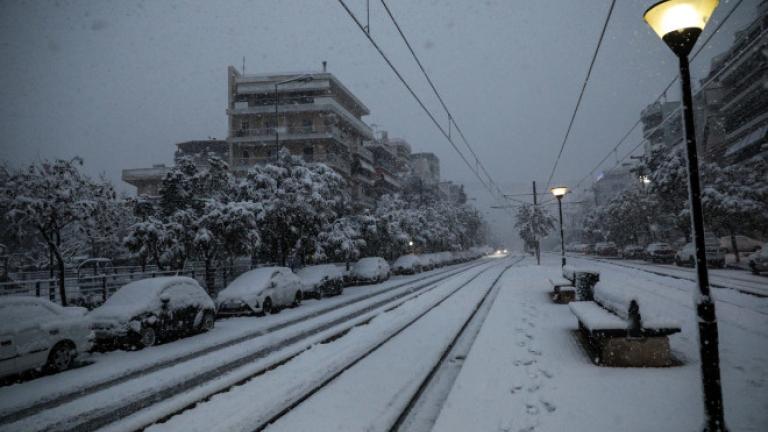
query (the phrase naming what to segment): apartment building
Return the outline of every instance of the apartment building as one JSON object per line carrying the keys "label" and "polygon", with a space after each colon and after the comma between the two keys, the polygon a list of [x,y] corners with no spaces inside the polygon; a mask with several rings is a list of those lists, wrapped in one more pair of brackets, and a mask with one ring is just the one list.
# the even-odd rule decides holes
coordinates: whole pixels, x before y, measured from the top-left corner
{"label": "apartment building", "polygon": [[[226,140],[208,139],[206,140],[195,140],[176,143],[176,150],[174,154],[174,161],[176,162],[183,157],[189,157],[199,166],[208,166],[208,156],[215,156],[225,160],[228,160],[228,146]],[[157,197],[164,177],[171,169],[164,164],[153,164],[152,167],[146,168],[123,169],[121,176],[123,181],[137,188],[137,195],[143,195],[149,197]]]}
{"label": "apartment building", "polygon": [[650,157],[653,150],[669,148],[682,141],[682,122],[679,114],[680,106],[680,102],[661,102],[657,101],[645,107],[641,112],[641,119],[643,130],[643,136],[645,140],[645,152],[646,156]]}
{"label": "apartment building", "polygon": [[708,76],[702,80],[717,97],[705,100],[706,118],[704,122],[703,136],[707,149],[707,154],[714,158],[724,160],[729,163],[736,163],[758,155],[768,156],[768,54],[768,0],[763,0],[758,4],[756,17],[747,27],[736,33],[734,41],[727,51],[713,58]]}
{"label": "apartment building", "polygon": [[228,142],[231,165],[235,173],[244,171],[255,164],[264,163],[275,158],[278,150],[286,147],[293,155],[301,155],[307,162],[322,162],[335,170],[348,181],[352,181],[353,148],[362,146],[364,141],[373,139],[371,128],[363,122],[362,117],[369,114],[368,108],[331,73],[326,72],[324,63],[322,72],[293,73],[243,74],[232,66],[228,67]]}
{"label": "apartment building", "polygon": [[425,186],[432,187],[437,187],[440,180],[440,165],[439,160],[434,153],[425,152],[423,153],[413,153],[410,157],[410,165],[412,175],[418,178]]}

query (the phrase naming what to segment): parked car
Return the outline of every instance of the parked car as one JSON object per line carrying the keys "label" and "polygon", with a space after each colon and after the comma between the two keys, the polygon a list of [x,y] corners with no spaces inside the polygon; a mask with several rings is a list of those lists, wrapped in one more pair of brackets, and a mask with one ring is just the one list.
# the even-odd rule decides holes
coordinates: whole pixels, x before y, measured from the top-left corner
{"label": "parked car", "polygon": [[[719,268],[725,268],[725,257],[720,246],[720,241],[712,235],[705,235],[705,249],[707,264]],[[693,242],[689,242],[680,249],[675,255],[675,264],[679,266],[687,265],[693,267],[695,266],[695,247]]]}
{"label": "parked car", "polygon": [[92,319],[97,345],[101,348],[110,347],[118,344],[141,348],[151,346],[163,340],[209,330],[214,327],[215,311],[214,302],[195,279],[177,276],[165,276],[134,281],[121,287],[101,306],[90,312],[88,316]]}
{"label": "parked car", "polygon": [[394,274],[413,274],[418,273],[422,271],[422,266],[421,261],[418,256],[411,254],[407,255],[404,255],[400,257],[395,261],[391,267]]}
{"label": "parked car", "polygon": [[0,373],[0,377],[35,369],[44,368],[51,372],[58,372],[68,369],[79,354],[87,351],[92,347],[93,335],[89,320],[83,316],[88,310],[78,307],[62,307],[45,299],[23,296],[5,296],[0,299]]}
{"label": "parked car", "polygon": [[594,244],[583,244],[581,252],[586,255],[591,255],[595,254],[596,245]]}
{"label": "parked car", "polygon": [[764,243],[761,250],[750,255],[748,264],[753,274],[757,274],[768,271],[768,243]]}
{"label": "parked car", "polygon": [[641,246],[637,245],[629,245],[624,247],[621,252],[621,257],[624,259],[643,259],[644,255],[645,248]]}
{"label": "parked car", "polygon": [[676,252],[672,249],[670,245],[666,243],[652,243],[646,248],[645,253],[645,259],[652,262],[668,263],[672,263]]}
{"label": "parked car", "polygon": [[[737,249],[741,252],[753,252],[759,250],[764,245],[761,241],[742,235],[736,235],[735,237]],[[724,249],[729,253],[733,253],[733,249],[732,240],[730,236],[724,236],[719,238],[720,247]]]}
{"label": "parked car", "polygon": [[302,280],[288,268],[271,266],[258,268],[251,270],[240,275],[218,294],[217,301],[217,312],[220,316],[229,315],[254,314],[267,314],[279,312],[282,307],[298,306],[303,298],[302,285]]}
{"label": "parked car", "polygon": [[384,281],[388,279],[390,275],[390,268],[386,260],[380,257],[368,257],[358,260],[351,270],[351,278],[357,283],[376,283]]}
{"label": "parked car", "polygon": [[[422,265],[423,271],[428,271],[438,267],[438,263],[437,258],[434,253],[429,253],[425,254],[422,254],[418,256]],[[464,258],[466,261],[470,260],[470,254],[467,250]]]}
{"label": "parked car", "polygon": [[324,264],[320,265],[308,266],[297,271],[296,274],[301,280],[302,286],[302,296],[309,297],[320,298],[326,296],[338,295],[342,293],[345,282],[345,274],[344,269],[333,264]]}
{"label": "parked car", "polygon": [[602,243],[597,243],[595,246],[595,253],[599,256],[611,256],[609,257],[617,256],[617,249],[615,243],[611,242],[604,242]]}

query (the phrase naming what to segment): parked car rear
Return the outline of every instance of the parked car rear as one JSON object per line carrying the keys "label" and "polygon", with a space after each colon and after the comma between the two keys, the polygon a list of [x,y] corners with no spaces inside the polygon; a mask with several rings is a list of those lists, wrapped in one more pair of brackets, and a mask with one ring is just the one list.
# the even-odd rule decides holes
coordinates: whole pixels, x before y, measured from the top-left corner
{"label": "parked car rear", "polygon": [[652,262],[667,263],[672,263],[676,252],[672,249],[670,245],[666,243],[652,243],[646,248],[645,253],[645,259]]}
{"label": "parked car rear", "polygon": [[[725,267],[725,257],[720,246],[720,241],[712,235],[705,235],[705,246],[706,260],[708,265],[719,268]],[[695,246],[693,242],[689,242],[680,249],[675,255],[674,261],[676,265],[680,266],[687,265],[693,267],[695,266]]]}
{"label": "parked car rear", "polygon": [[239,276],[234,280],[223,290],[217,295],[217,312],[220,316],[250,314],[266,314],[278,312],[281,308],[298,305],[301,301],[303,296],[301,279],[286,267],[279,267],[272,266],[257,268],[244,273]]}
{"label": "parked car rear", "polygon": [[44,368],[52,373],[68,369],[78,355],[89,350],[92,346],[93,336],[89,320],[84,317],[86,309],[77,307],[62,307],[45,299],[23,296],[9,296],[0,298],[0,373],[0,377],[6,376],[34,369]]}
{"label": "parked car rear", "polygon": [[307,266],[301,269],[296,272],[297,276],[301,279],[303,296],[308,297],[320,298],[326,296],[338,295],[342,293],[345,282],[345,273],[342,268],[333,264],[320,264],[322,265]]}
{"label": "parked car rear", "polygon": [[768,243],[766,243],[762,246],[761,250],[750,255],[748,263],[751,270],[753,274],[758,274],[762,272],[768,272]]}
{"label": "parked car rear", "polygon": [[127,284],[119,289],[101,306],[87,314],[92,319],[97,346],[101,348],[110,347],[118,344],[141,348],[150,346],[167,339],[210,330],[214,327],[215,311],[214,302],[196,280],[188,277],[168,276],[138,280]]}
{"label": "parked car rear", "polygon": [[418,273],[422,271],[422,267],[421,260],[416,255],[411,254],[407,255],[404,255],[400,257],[395,261],[391,267],[394,274],[413,274]]}
{"label": "parked car rear", "polygon": [[354,282],[359,283],[376,283],[384,281],[388,279],[390,275],[390,268],[386,260],[380,257],[369,257],[358,260],[351,270],[351,277]]}
{"label": "parked car rear", "polygon": [[611,242],[604,242],[602,243],[597,243],[595,246],[595,251],[598,256],[605,256],[612,257],[617,256],[617,249],[615,243]]}
{"label": "parked car rear", "polygon": [[629,245],[624,247],[621,252],[621,257],[624,259],[643,259],[644,255],[645,248],[641,246],[637,245]]}

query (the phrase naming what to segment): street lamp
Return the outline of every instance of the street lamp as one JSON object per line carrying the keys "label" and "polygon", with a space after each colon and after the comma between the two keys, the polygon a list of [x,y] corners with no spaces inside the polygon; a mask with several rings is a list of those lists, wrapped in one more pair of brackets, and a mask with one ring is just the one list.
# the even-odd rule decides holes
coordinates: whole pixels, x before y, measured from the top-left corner
{"label": "street lamp", "polygon": [[655,4],[645,12],[644,19],[678,57],[682,95],[685,137],[687,153],[690,211],[694,237],[697,278],[699,292],[695,297],[699,327],[699,338],[703,392],[705,413],[705,432],[726,431],[724,415],[720,374],[718,344],[718,332],[714,301],[711,297],[706,262],[703,217],[701,201],[699,171],[695,135],[688,55],[718,4],[718,0],[667,0]]}
{"label": "street lamp", "polygon": [[275,101],[275,152],[276,150],[275,159],[276,161],[279,160],[279,152],[280,148],[279,143],[279,119],[278,114],[279,100],[279,96],[278,87],[281,85],[293,82],[308,82],[314,79],[312,76],[306,74],[274,83]]}
{"label": "street lamp", "polygon": [[561,246],[562,266],[564,267],[566,264],[565,250],[564,243],[563,219],[562,208],[562,204],[561,199],[566,195],[568,191],[567,187],[560,186],[558,187],[554,187],[550,189],[551,193],[556,197],[558,202],[559,216],[560,226]]}

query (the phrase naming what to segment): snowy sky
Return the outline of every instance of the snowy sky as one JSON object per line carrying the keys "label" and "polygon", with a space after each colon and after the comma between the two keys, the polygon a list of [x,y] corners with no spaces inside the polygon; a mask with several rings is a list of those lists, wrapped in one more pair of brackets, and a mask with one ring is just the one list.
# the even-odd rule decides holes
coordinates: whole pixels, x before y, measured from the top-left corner
{"label": "snowy sky", "polygon": [[[483,209],[490,204],[469,172],[336,0],[120,1],[0,1],[0,132],[0,157],[15,166],[40,158],[83,156],[91,174],[103,172],[122,190],[132,190],[119,180],[121,169],[172,161],[175,141],[226,136],[226,67],[230,64],[241,67],[245,55],[247,73],[319,69],[322,61],[372,110],[366,121],[410,141],[416,151],[433,151],[441,158],[443,177],[465,183]],[[527,191],[531,180],[546,182],[574,106],[609,5],[610,0],[451,0],[388,0],[389,5],[474,148],[497,181],[513,192]],[[618,0],[589,86],[554,182],[569,184],[587,173],[637,120],[640,110],[654,99],[676,73],[676,59],[641,19],[644,10],[656,0]],[[372,34],[436,114],[440,108],[378,0],[370,0]],[[754,18],[759,0],[745,0],[694,64],[694,80],[706,74],[710,57],[731,44],[733,33]],[[721,0],[709,30],[730,10],[737,0]],[[346,0],[351,9],[364,21],[365,0]],[[669,97],[677,100],[678,88],[674,87]],[[637,133],[621,155],[637,142]]]}

